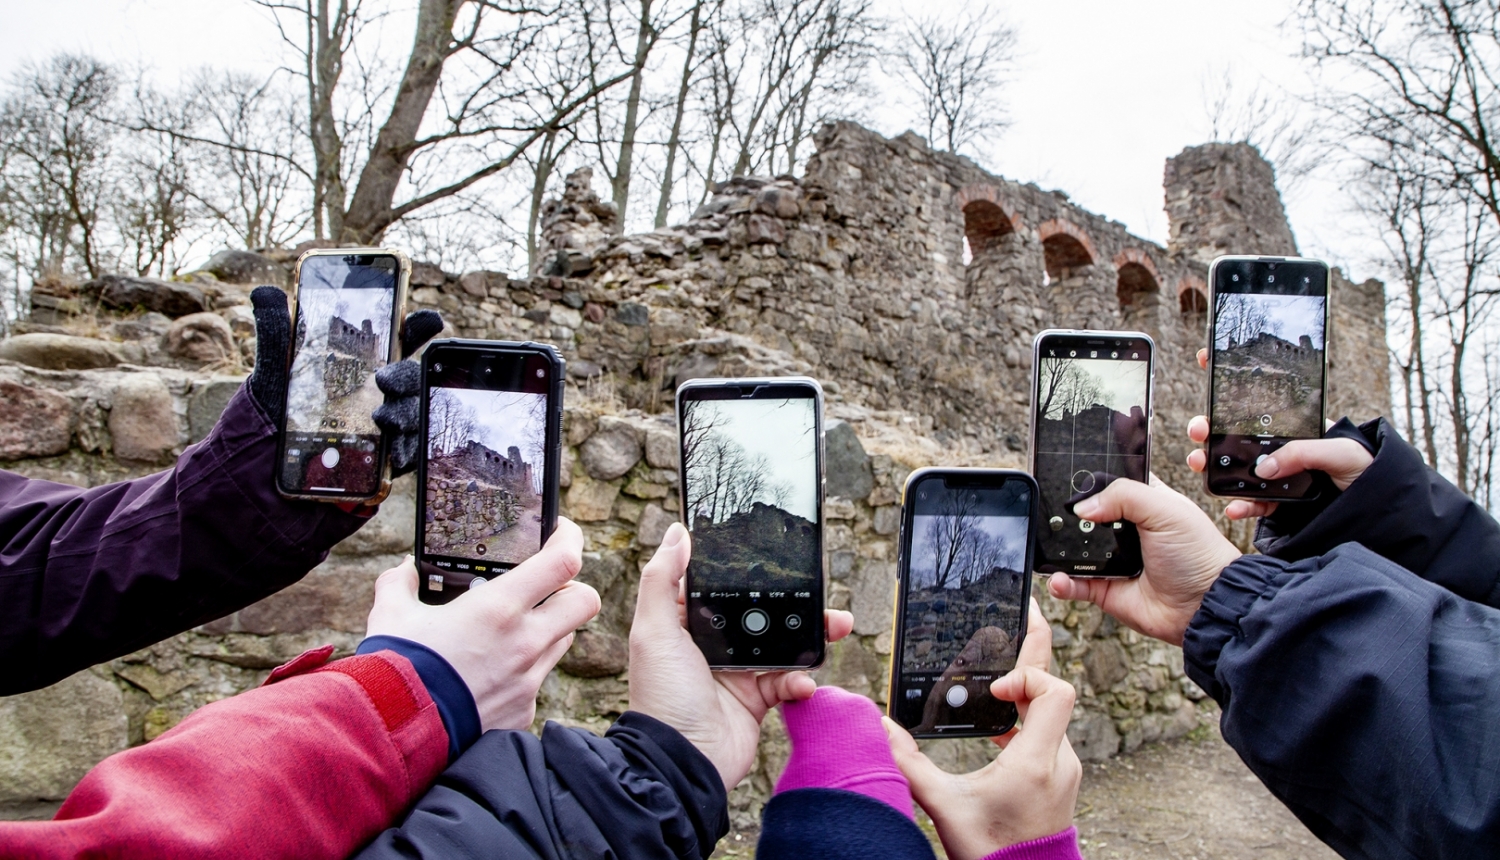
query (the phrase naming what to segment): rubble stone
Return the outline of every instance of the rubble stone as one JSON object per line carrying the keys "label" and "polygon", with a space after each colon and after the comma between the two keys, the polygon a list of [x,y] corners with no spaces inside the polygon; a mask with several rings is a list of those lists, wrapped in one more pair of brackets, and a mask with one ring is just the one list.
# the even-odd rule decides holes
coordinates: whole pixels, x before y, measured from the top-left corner
{"label": "rubble stone", "polygon": [[122,460],[149,463],[160,463],[170,458],[178,444],[178,427],[172,394],[158,376],[145,372],[127,374],[117,383],[111,395],[112,403],[108,424],[116,457]]}
{"label": "rubble stone", "polygon": [[184,316],[173,321],[163,338],[165,348],[168,354],[180,359],[204,364],[219,362],[237,354],[238,349],[230,326],[220,314],[204,312]]}
{"label": "rubble stone", "polygon": [[101,340],[64,334],[46,333],[29,333],[13,336],[0,342],[0,359],[5,359],[48,370],[78,370],[111,367],[121,363],[122,355],[114,345]]}
{"label": "rubble stone", "polygon": [[138,307],[174,318],[208,310],[208,303],[203,291],[192,285],[152,278],[117,275],[105,275],[84,284],[83,289],[100,297],[100,301],[107,307],[126,310]]}
{"label": "rubble stone", "polygon": [[23,385],[10,380],[0,380],[0,460],[12,460],[61,454],[68,450],[72,433],[73,411],[71,401],[65,396],[46,389]]}

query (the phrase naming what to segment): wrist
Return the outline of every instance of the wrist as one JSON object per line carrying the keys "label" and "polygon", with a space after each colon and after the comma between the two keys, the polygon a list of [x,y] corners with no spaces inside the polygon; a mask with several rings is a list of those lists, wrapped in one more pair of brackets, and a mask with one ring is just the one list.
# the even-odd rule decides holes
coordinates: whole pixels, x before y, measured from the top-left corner
{"label": "wrist", "polygon": [[449,738],[449,762],[453,761],[479,738],[482,730],[476,704],[471,691],[456,670],[440,654],[423,644],[399,637],[379,634],[364,638],[356,650],[356,654],[366,654],[382,650],[392,651],[407,659],[411,663],[437,708]]}

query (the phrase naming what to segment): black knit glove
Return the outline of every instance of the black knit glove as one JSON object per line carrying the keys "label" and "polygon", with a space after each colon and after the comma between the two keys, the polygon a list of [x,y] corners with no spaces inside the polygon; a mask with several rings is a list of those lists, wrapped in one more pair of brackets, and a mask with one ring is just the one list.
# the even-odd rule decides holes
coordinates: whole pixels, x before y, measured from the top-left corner
{"label": "black knit glove", "polygon": [[444,324],[437,311],[423,310],[407,316],[401,327],[402,361],[382,367],[376,374],[376,384],[385,396],[385,402],[373,412],[373,419],[389,439],[390,460],[393,479],[415,469],[420,448],[420,414],[421,368],[419,363],[409,357],[441,331]]}

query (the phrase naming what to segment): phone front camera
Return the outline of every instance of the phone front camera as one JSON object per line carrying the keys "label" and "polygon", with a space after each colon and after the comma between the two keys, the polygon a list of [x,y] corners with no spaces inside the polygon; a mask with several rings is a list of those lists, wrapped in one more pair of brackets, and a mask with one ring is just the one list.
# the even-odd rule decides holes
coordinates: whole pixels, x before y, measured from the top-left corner
{"label": "phone front camera", "polygon": [[539,378],[545,378],[545,369],[538,369],[536,372],[536,376]]}
{"label": "phone front camera", "polygon": [[1274,283],[1274,275],[1268,275],[1267,278],[1267,283]]}
{"label": "phone front camera", "polygon": [[1239,275],[1235,274],[1231,276],[1231,280],[1235,282],[1239,282]]}
{"label": "phone front camera", "polygon": [[434,363],[433,368],[434,372],[442,372],[443,366],[439,363]]}

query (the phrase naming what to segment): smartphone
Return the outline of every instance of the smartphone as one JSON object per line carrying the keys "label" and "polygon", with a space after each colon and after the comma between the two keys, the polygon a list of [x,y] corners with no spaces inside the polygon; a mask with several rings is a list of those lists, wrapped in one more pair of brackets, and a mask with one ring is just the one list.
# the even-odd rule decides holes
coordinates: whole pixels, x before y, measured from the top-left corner
{"label": "smartphone", "polygon": [[713,669],[805,669],[821,665],[825,649],[823,544],[823,391],[816,381],[803,377],[692,380],[677,388],[676,401],[682,469],[680,483],[682,517],[692,536],[692,554],[686,576],[686,606],[689,632]]}
{"label": "smartphone", "polygon": [[1085,577],[1132,577],[1142,570],[1139,536],[1134,524],[1124,521],[1098,523],[1076,517],[1073,505],[1121,478],[1147,482],[1150,463],[1150,434],[1155,344],[1142,332],[1046,330],[1034,339],[1030,452],[1031,472],[1039,486],[1041,521],[1036,570]]}
{"label": "smartphone", "polygon": [[1267,481],[1253,472],[1261,460],[1292,440],[1322,438],[1325,422],[1329,266],[1322,261],[1300,258],[1225,256],[1212,261],[1209,274],[1212,312],[1209,322],[1209,433],[1204,485],[1210,494],[1270,500],[1306,500],[1319,494],[1311,473]]}
{"label": "smartphone", "polygon": [[1015,704],[993,698],[989,684],[1014,668],[1026,629],[1037,518],[1038,483],[1023,471],[992,469],[921,469],[909,476],[903,495],[891,679],[887,713],[916,737],[969,737],[1002,735],[1018,720]]}
{"label": "smartphone", "polygon": [[416,559],[419,575],[419,599],[428,604],[444,604],[473,587],[502,574],[538,552],[557,525],[565,362],[553,347],[544,344],[448,339],[430,342],[422,358],[421,447],[419,454]]}
{"label": "smartphone", "polygon": [[375,383],[375,372],[399,357],[399,325],[403,318],[411,265],[404,253],[383,249],[325,249],[305,252],[296,263],[293,299],[293,342],[276,479],[277,490],[286,497],[332,501],[381,501],[389,491],[390,481],[386,445],[371,415],[385,400]]}

